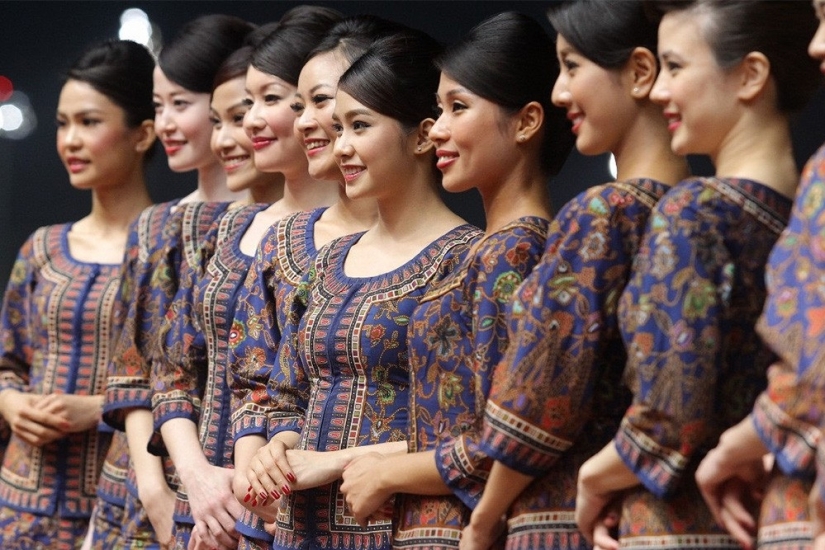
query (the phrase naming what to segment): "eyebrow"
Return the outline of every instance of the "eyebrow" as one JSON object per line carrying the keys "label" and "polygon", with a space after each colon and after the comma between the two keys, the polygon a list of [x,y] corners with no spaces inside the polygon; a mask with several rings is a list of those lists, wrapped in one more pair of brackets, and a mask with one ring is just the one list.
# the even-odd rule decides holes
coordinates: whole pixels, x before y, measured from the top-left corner
{"label": "eyebrow", "polygon": [[105,111],[95,108],[91,108],[89,109],[85,109],[68,115],[58,110],[56,115],[69,116],[83,116],[91,114],[104,114]]}
{"label": "eyebrow", "polygon": [[348,111],[344,114],[344,118],[350,118],[354,116],[360,115],[364,115],[368,116],[373,114],[373,112],[367,109],[359,108]]}
{"label": "eyebrow", "polygon": [[334,86],[330,84],[324,83],[320,83],[310,89],[310,93],[313,93],[319,89],[324,87],[328,87],[333,88]]}

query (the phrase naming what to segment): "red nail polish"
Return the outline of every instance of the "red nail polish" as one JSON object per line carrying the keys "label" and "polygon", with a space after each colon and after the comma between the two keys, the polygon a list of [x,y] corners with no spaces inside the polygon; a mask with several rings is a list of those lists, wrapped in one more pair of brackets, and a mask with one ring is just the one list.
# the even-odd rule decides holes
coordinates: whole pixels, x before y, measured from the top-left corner
{"label": "red nail polish", "polygon": [[280,494],[275,490],[274,489],[271,493],[271,494],[274,499],[278,499],[280,498]]}
{"label": "red nail polish", "polygon": [[266,499],[267,495],[266,491],[262,490],[259,494],[260,498],[265,499]]}
{"label": "red nail polish", "polygon": [[285,484],[282,488],[282,490],[284,493],[284,494],[288,495],[291,493],[291,489],[286,485]]}
{"label": "red nail polish", "polygon": [[251,494],[247,494],[244,498],[244,502],[248,502],[250,500],[251,496]]}
{"label": "red nail polish", "polygon": [[249,486],[247,492],[251,492],[253,488],[252,486]]}
{"label": "red nail polish", "polygon": [[296,480],[295,475],[291,472],[287,474],[287,478],[288,478],[290,482],[294,483]]}
{"label": "red nail polish", "polygon": [[251,507],[252,505],[254,507],[258,505],[257,500],[257,498],[256,498],[252,500]]}

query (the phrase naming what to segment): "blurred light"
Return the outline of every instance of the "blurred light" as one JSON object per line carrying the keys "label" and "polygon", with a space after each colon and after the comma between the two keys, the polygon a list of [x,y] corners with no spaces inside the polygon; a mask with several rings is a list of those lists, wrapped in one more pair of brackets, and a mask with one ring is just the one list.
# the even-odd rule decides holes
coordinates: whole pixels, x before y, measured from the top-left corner
{"label": "blurred light", "polygon": [[10,98],[14,90],[12,81],[8,78],[0,74],[0,102],[4,102]]}
{"label": "blurred light", "polygon": [[617,179],[617,166],[615,156],[611,153],[608,160],[608,168],[611,175],[613,179]]}
{"label": "blurred light", "polygon": [[123,40],[131,40],[144,45],[148,45],[151,37],[151,26],[149,22],[147,14],[141,10],[136,8],[132,8],[124,11],[120,18],[121,26],[119,32],[119,38]]}
{"label": "blurred light", "polygon": [[0,138],[19,139],[23,139],[32,133],[36,127],[37,123],[36,116],[28,98],[22,91],[16,91],[12,93],[7,102],[0,105]]}

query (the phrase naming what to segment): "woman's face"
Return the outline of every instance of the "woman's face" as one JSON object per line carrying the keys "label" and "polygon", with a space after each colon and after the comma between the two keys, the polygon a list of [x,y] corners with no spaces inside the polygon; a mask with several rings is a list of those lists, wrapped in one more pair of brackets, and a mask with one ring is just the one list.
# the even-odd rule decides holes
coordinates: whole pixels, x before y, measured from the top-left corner
{"label": "woman's face", "polygon": [[552,101],[556,106],[566,109],[568,118],[572,123],[572,130],[576,136],[576,147],[583,155],[596,155],[617,150],[633,113],[632,87],[623,82],[620,71],[605,69],[583,55],[570,44],[560,33],[556,43],[557,56],[560,64],[560,72],[552,92]]}
{"label": "woman's face", "polygon": [[338,80],[349,65],[345,58],[334,51],[316,55],[304,65],[299,76],[298,91],[293,107],[297,115],[294,129],[299,142],[303,145],[309,164],[309,172],[315,179],[338,181],[342,180],[342,175],[337,165],[333,149],[336,136],[332,117]]}
{"label": "woman's face", "polygon": [[69,174],[71,184],[78,189],[94,189],[122,184],[141,168],[145,148],[139,149],[138,145],[145,129],[127,127],[124,110],[85,81],[69,80],[64,84],[59,97],[56,119],[57,128],[56,137],[57,151]]}
{"label": "woman's face", "polygon": [[209,94],[192,92],[169,80],[160,68],[156,67],[153,74],[153,99],[155,106],[155,130],[165,149],[170,169],[176,172],[185,172],[208,166],[217,162],[210,148],[211,132],[212,128],[209,118]]}
{"label": "woman's face", "polygon": [[708,43],[704,37],[700,18],[708,15],[698,15],[687,12],[673,12],[665,15],[659,26],[659,55],[662,67],[651,94],[651,99],[663,107],[671,135],[671,149],[678,154],[707,154],[714,157],[741,115],[740,105],[737,99],[738,79],[735,71],[724,71],[718,64]]}
{"label": "woman's face", "polygon": [[336,96],[334,115],[337,137],[334,143],[334,150],[337,162],[344,178],[347,196],[352,199],[361,198],[370,198],[379,199],[391,196],[399,184],[403,184],[403,174],[411,172],[415,146],[415,134],[406,135],[399,122],[392,118],[379,113],[362,104],[345,92],[338,90]]}
{"label": "woman's face", "polygon": [[440,114],[429,133],[429,138],[436,145],[437,166],[443,173],[442,186],[450,192],[459,192],[474,188],[482,189],[501,185],[507,176],[507,172],[516,162],[517,150],[515,117],[506,113],[500,106],[471,92],[442,72],[437,93]]}
{"label": "woman's face", "polygon": [[245,84],[246,92],[252,103],[244,118],[244,128],[252,143],[254,151],[254,161],[258,170],[265,172],[282,172],[287,179],[299,177],[301,173],[306,173],[307,160],[302,147],[294,133],[295,115],[290,106],[296,92],[296,88],[278,77],[270,75],[250,66],[247,72]]}
{"label": "woman's face", "polygon": [[823,74],[825,74],[825,0],[814,0],[813,5],[816,15],[819,21],[819,26],[809,46],[808,52],[811,57],[821,62],[820,69]]}
{"label": "woman's face", "polygon": [[213,90],[210,113],[213,126],[211,138],[211,147],[213,152],[220,160],[226,174],[228,188],[235,193],[251,187],[261,175],[254,165],[252,143],[243,127],[244,117],[249,108],[244,87],[246,79],[242,76],[222,83]]}

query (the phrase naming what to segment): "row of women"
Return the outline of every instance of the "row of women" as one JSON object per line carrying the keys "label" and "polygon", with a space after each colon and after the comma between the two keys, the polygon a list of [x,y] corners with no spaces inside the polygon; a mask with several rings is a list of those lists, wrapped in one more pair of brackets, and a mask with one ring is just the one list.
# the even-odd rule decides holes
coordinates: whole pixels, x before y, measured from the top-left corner
{"label": "row of women", "polygon": [[[0,474],[0,545],[3,549],[150,548],[206,549],[563,548],[810,548],[825,526],[825,417],[825,149],[812,158],[799,178],[788,121],[808,103],[825,69],[825,0],[805,1],[701,0],[670,2],[583,0],[553,5],[548,14],[557,35],[555,45],[538,21],[509,11],[492,17],[446,48],[421,31],[370,15],[349,16],[318,6],[297,6],[275,23],[257,26],[227,15],[200,16],[182,28],[155,60],[142,46],[120,40],[94,45],[68,70],[57,107],[57,149],[75,188],[92,191],[92,212],[80,221],[40,228],[22,245],[3,302],[0,410],[5,437]],[[593,185],[551,214],[547,181],[558,172],[573,144],[584,155],[614,154],[617,180]],[[173,172],[197,172],[197,189],[179,200],[151,205],[143,169],[158,140]],[[478,190],[487,227],[468,225],[441,201],[441,187],[448,192]],[[716,176],[691,177],[686,154],[708,155]]]}

